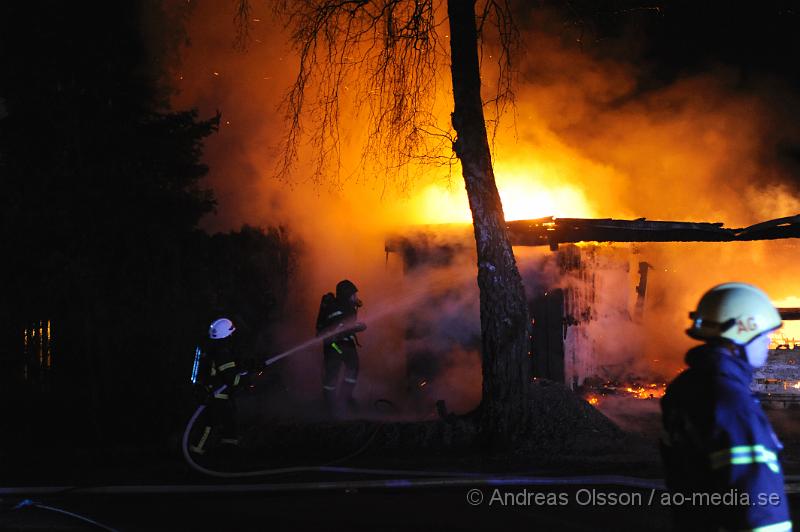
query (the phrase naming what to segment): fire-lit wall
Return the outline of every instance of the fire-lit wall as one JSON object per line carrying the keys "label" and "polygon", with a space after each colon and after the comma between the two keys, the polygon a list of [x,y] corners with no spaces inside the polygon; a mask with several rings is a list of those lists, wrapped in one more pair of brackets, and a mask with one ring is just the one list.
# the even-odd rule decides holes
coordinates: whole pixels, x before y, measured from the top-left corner
{"label": "fire-lit wall", "polygon": [[[528,294],[532,323],[531,342],[534,376],[561,381],[573,389],[579,389],[587,382],[627,386],[632,383],[662,386],[684,368],[683,357],[687,349],[696,343],[685,335],[689,311],[693,309],[703,292],[715,284],[736,280],[761,284],[769,293],[774,291],[776,280],[790,273],[781,262],[795,241],[751,243],[611,243],[563,244],[554,252],[545,247],[516,247],[515,252]],[[415,271],[444,267],[443,255],[448,268],[461,256],[461,269],[466,269],[467,284],[451,287],[463,295],[457,304],[464,305],[478,297],[475,288],[464,289],[475,281],[469,276],[471,249],[465,240],[457,246],[440,244],[428,248],[432,236],[409,245],[405,252],[406,260],[413,260]],[[448,345],[439,339],[436,350],[428,350],[425,356],[447,358]],[[771,248],[775,249],[774,264],[751,251]],[[786,336],[786,331],[777,331],[776,338]],[[478,328],[478,322],[473,319],[471,327]],[[468,316],[465,311],[455,315]],[[474,350],[480,345],[474,340]]]}
{"label": "fire-lit wall", "polygon": [[[643,335],[641,331],[641,322],[635,319],[635,287],[638,282],[638,270],[631,266],[639,258],[629,245],[562,245],[556,253],[540,249],[519,262],[526,278],[529,295],[541,290],[550,295],[555,288],[562,291],[564,300],[562,320],[563,338],[563,382],[573,388],[579,388],[588,377],[599,377],[605,379],[630,379],[633,374],[649,372],[641,364]],[[534,273],[548,263],[553,263],[559,274],[548,278],[537,277]],[[534,358],[552,355],[542,348],[535,333],[532,339],[532,354]],[[560,376],[541,374],[537,376],[562,380]]]}

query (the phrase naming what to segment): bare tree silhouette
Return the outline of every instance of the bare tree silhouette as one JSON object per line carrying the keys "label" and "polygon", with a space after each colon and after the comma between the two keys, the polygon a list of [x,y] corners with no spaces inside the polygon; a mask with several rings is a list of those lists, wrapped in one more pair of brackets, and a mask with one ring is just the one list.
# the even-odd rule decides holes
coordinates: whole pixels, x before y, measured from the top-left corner
{"label": "bare tree silhouette", "polygon": [[[299,57],[299,72],[283,103],[288,124],[280,173],[286,178],[296,163],[301,139],[308,138],[313,149],[313,178],[317,184],[337,178],[341,163],[341,136],[344,91],[355,84],[357,112],[368,112],[366,141],[362,153],[363,164],[376,164],[388,178],[403,186],[412,174],[410,170],[415,163],[452,164],[455,156],[459,159],[472,213],[477,252],[482,342],[483,389],[479,417],[483,435],[492,446],[504,446],[527,429],[529,372],[527,307],[523,287],[508,237],[501,202],[494,178],[484,106],[493,105],[496,119],[512,98],[513,61],[519,42],[509,3],[505,0],[277,0],[272,6],[286,20]],[[451,116],[452,130],[437,129],[432,107],[437,75],[450,62],[454,108]],[[486,103],[481,97],[481,44],[490,35],[499,43],[497,91]],[[316,120],[310,132],[303,127],[306,114],[312,114]],[[236,13],[248,13],[248,0],[240,0]],[[440,155],[450,148],[452,155]]]}

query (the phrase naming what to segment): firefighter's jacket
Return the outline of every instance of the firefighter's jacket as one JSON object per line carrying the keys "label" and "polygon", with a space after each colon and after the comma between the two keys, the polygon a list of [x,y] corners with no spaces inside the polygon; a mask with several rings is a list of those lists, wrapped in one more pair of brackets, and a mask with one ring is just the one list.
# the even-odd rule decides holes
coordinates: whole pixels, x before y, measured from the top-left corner
{"label": "firefighter's jacket", "polygon": [[212,344],[201,361],[200,382],[207,390],[211,397],[218,399],[229,399],[235,391],[239,388],[244,374],[238,357],[234,354],[229,342],[222,340]]}
{"label": "firefighter's jacket", "polygon": [[323,339],[323,344],[327,347],[331,347],[341,354],[339,344],[343,343],[354,347],[358,345],[356,333],[364,328],[357,323],[357,308],[348,302],[343,303],[335,299],[331,299],[330,303],[321,305],[316,326],[317,335]]}
{"label": "firefighter's jacket", "polygon": [[688,368],[670,384],[661,402],[664,428],[662,448],[667,487],[673,496],[670,501],[679,528],[694,530],[752,530],[780,532],[792,529],[784,486],[784,478],[778,455],[782,447],[762,409],[757,397],[751,392],[752,369],[747,361],[730,353],[725,347],[706,344],[690,350],[686,357]]}

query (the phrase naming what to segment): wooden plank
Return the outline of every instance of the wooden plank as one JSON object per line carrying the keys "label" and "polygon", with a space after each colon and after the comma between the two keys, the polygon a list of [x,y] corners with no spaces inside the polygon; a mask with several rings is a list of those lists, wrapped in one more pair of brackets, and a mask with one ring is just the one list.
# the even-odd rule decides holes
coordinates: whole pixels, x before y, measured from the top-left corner
{"label": "wooden plank", "polygon": [[[800,214],[763,222],[743,228],[725,228],[721,222],[689,222],[649,220],[642,218],[632,220],[563,218],[548,217],[507,222],[508,235],[513,246],[540,246],[547,245],[556,250],[559,243],[596,242],[717,242],[767,240],[789,238],[800,238]],[[385,247],[387,252],[393,251],[408,254],[411,261],[421,258],[423,263],[433,257],[447,256],[449,244],[461,248],[472,244],[466,236],[469,226],[465,224],[461,229],[452,224],[444,224],[440,226],[432,225],[416,229],[412,235],[406,236],[397,235],[387,238]],[[418,257],[414,252],[421,253],[422,257]]]}
{"label": "wooden plank", "polygon": [[800,320],[800,308],[778,308],[778,310],[782,320],[792,321],[795,320]]}

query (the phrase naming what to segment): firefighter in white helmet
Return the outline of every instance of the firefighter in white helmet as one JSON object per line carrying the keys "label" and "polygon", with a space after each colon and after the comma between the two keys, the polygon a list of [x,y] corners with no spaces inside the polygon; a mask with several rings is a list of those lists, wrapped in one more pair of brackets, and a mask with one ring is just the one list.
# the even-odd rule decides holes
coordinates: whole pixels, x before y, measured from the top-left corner
{"label": "firefighter in white helmet", "polygon": [[661,402],[664,432],[661,448],[667,486],[677,501],[678,493],[685,504],[672,505],[677,530],[759,530],[779,532],[792,530],[781,465],[777,456],[782,447],[762,409],[758,400],[750,390],[753,369],[763,366],[767,359],[771,332],[782,326],[781,317],[765,293],[752,285],[741,283],[726,283],[714,287],[702,296],[695,311],[690,313],[691,324],[686,334],[704,343],[688,351],[686,358],[687,368],[669,386]]}
{"label": "firefighter in white helmet", "polygon": [[205,391],[207,409],[206,423],[195,444],[190,446],[190,450],[198,454],[204,454],[210,446],[238,446],[239,442],[236,423],[235,396],[246,372],[241,372],[240,364],[233,345],[233,335],[236,330],[234,323],[228,318],[223,317],[213,321],[209,327],[207,347],[202,354],[197,375],[197,382]]}

